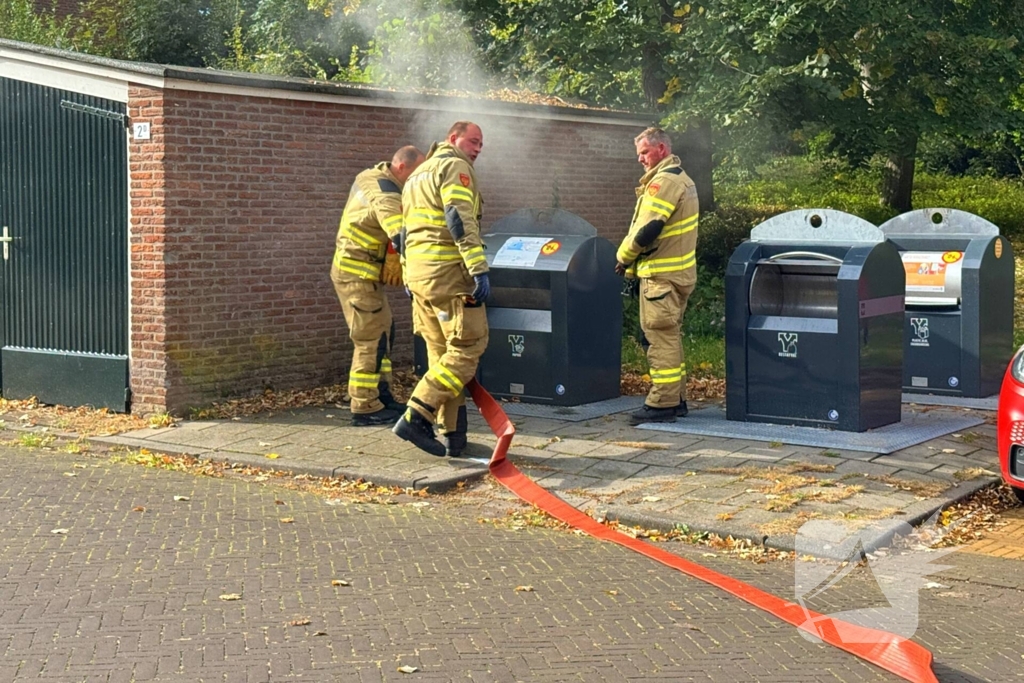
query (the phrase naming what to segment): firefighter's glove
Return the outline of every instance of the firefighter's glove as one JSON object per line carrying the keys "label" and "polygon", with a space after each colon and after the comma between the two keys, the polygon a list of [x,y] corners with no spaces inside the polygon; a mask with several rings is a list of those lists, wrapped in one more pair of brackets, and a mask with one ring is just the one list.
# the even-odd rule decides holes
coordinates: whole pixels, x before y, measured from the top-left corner
{"label": "firefighter's glove", "polygon": [[620,262],[616,262],[615,269],[615,273],[620,276],[624,276],[628,267]]}
{"label": "firefighter's glove", "polygon": [[489,296],[490,292],[489,275],[485,273],[483,274],[474,276],[476,287],[471,297],[478,303],[484,303]]}
{"label": "firefighter's glove", "polygon": [[405,231],[404,227],[403,229],[395,234],[391,239],[391,245],[389,248],[389,252],[394,251],[400,255],[403,254],[403,242]]}
{"label": "firefighter's glove", "polygon": [[399,253],[392,253],[390,251],[385,255],[385,260],[382,268],[381,275],[382,282],[386,285],[393,286],[400,286],[403,284],[402,269]]}

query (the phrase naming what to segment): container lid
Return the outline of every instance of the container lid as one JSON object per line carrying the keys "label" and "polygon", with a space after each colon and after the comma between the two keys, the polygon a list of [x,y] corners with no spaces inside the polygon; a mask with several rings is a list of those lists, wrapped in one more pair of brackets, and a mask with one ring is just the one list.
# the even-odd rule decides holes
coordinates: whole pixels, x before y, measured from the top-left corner
{"label": "container lid", "polygon": [[486,234],[503,234],[549,236],[553,237],[576,236],[592,237],[598,234],[597,229],[584,219],[572,213],[559,209],[551,208],[547,209],[528,208],[519,210],[500,219],[491,225]]}
{"label": "container lid", "polygon": [[901,236],[912,237],[947,236],[990,237],[998,236],[1000,232],[996,225],[974,214],[960,210],[944,208],[929,208],[911,211],[895,217],[881,225],[881,229],[887,237]]}
{"label": "container lid", "polygon": [[879,228],[859,217],[838,210],[817,208],[796,210],[777,215],[761,223],[751,231],[750,241],[761,243],[824,245],[831,244],[840,245],[877,244],[885,241],[885,236]]}

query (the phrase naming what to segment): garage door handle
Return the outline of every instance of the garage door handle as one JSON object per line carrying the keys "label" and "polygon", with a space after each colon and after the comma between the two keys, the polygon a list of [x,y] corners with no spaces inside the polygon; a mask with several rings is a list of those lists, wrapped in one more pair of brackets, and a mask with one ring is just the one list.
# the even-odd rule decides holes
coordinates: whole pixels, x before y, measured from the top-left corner
{"label": "garage door handle", "polygon": [[9,243],[19,238],[9,235],[9,229],[7,226],[3,226],[2,231],[2,236],[0,236],[0,240],[3,244],[3,258],[6,262],[9,258]]}

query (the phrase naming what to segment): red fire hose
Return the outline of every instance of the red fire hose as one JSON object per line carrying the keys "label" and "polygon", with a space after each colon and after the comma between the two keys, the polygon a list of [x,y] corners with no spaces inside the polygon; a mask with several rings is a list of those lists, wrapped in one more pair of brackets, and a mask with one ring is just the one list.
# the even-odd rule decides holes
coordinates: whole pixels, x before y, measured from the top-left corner
{"label": "red fire hose", "polygon": [[809,633],[826,642],[915,683],[938,683],[931,667],[932,653],[920,645],[891,633],[859,626],[808,610],[796,603],[779,598],[743,582],[684,559],[645,541],[634,538],[603,525],[541,487],[521,473],[506,457],[516,430],[498,403],[480,384],[473,380],[467,386],[475,403],[498,439],[489,464],[490,473],[503,485],[523,500],[564,522],[598,539],[611,541],[721,589]]}

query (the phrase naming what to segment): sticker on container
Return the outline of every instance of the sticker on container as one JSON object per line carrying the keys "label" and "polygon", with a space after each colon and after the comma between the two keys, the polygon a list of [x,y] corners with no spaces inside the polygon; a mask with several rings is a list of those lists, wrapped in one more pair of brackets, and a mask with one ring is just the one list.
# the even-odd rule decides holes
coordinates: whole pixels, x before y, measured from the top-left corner
{"label": "sticker on container", "polygon": [[948,379],[948,383],[950,387],[955,388],[959,386],[959,380],[956,376],[952,376]]}
{"label": "sticker on container", "polygon": [[1002,241],[999,237],[995,240],[994,249],[995,256],[998,260],[1002,256],[1003,252],[1003,246]]}
{"label": "sticker on container", "polygon": [[535,265],[543,247],[549,242],[551,238],[522,237],[514,236],[508,238],[499,250],[492,261],[491,266],[531,268]]}
{"label": "sticker on container", "polygon": [[837,421],[839,417],[839,412],[833,409],[831,410],[830,410],[828,414],[828,418],[832,421]]}
{"label": "sticker on container", "polygon": [[[950,262],[945,260],[945,255],[935,252],[903,252],[901,256],[906,276],[906,292],[932,292],[941,293],[946,291],[946,283],[947,267]],[[946,252],[947,254],[960,252]]]}
{"label": "sticker on container", "polygon": [[564,386],[565,385],[559,384],[555,387],[555,392],[560,396],[564,395],[566,390]]}
{"label": "sticker on container", "polygon": [[541,254],[548,256],[552,255],[559,251],[561,244],[557,241],[553,240],[546,243],[541,249]]}
{"label": "sticker on container", "polygon": [[959,251],[949,251],[942,254],[942,259],[945,263],[950,264],[958,262],[962,257],[963,253]]}
{"label": "sticker on container", "polygon": [[524,384],[518,383],[510,383],[509,388],[510,386],[509,394],[521,395],[525,393],[525,388]]}

